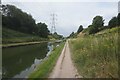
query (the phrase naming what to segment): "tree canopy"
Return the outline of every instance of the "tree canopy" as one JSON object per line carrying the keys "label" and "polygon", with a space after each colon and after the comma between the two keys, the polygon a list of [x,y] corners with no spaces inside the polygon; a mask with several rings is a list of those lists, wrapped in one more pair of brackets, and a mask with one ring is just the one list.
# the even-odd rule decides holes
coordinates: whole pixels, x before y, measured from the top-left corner
{"label": "tree canopy", "polygon": [[116,27],[117,25],[117,17],[113,17],[109,22],[108,24],[109,28]]}
{"label": "tree canopy", "polygon": [[47,36],[49,33],[49,31],[46,24],[44,23],[40,23],[36,24],[35,21],[31,15],[26,13],[27,12],[24,12],[20,9],[19,9],[16,7],[12,5],[2,5],[2,26],[5,27],[19,31],[25,33],[39,35],[41,37],[47,38]]}
{"label": "tree canopy", "polygon": [[37,27],[38,31],[37,29],[37,34],[42,37],[47,38],[49,34],[49,31],[46,24],[44,23],[40,23],[42,22],[38,23],[37,22]]}
{"label": "tree canopy", "polygon": [[101,29],[104,25],[104,21],[102,16],[97,16],[93,18],[92,25],[88,27],[91,27],[89,29],[89,33],[92,34],[93,34],[101,30]]}
{"label": "tree canopy", "polygon": [[120,26],[120,13],[118,13],[117,18],[117,25]]}
{"label": "tree canopy", "polygon": [[53,33],[52,36],[56,39],[63,39],[63,36],[58,34],[57,32]]}
{"label": "tree canopy", "polygon": [[12,5],[3,5],[2,7],[3,11],[3,15],[2,13],[3,19],[3,27],[6,27],[16,30],[26,33],[30,33],[31,34],[35,32],[35,28],[36,26],[35,21],[30,14],[28,14],[19,9]]}
{"label": "tree canopy", "polygon": [[114,17],[109,21],[108,26],[110,28],[117,27],[115,26],[120,26],[120,13],[118,13],[117,17]]}
{"label": "tree canopy", "polygon": [[81,25],[80,25],[77,31],[77,34],[81,32],[83,30],[83,26]]}

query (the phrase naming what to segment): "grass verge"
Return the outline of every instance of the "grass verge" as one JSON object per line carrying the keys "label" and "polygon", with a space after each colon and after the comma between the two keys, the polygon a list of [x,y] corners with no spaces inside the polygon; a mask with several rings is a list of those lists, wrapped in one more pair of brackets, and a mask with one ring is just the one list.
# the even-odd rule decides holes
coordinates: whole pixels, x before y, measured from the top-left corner
{"label": "grass verge", "polygon": [[31,80],[35,79],[34,80],[38,78],[47,78],[48,77],[50,72],[51,72],[54,67],[59,56],[64,46],[64,42],[60,44],[60,46],[55,48],[54,51],[51,52],[51,56],[50,54],[49,57],[39,65],[35,71],[28,77],[33,79]]}
{"label": "grass verge", "polygon": [[120,38],[118,38],[118,30],[120,30],[120,28],[113,28],[113,29],[105,31],[104,32],[104,33],[96,35],[91,35],[80,37],[75,40],[75,39],[70,41],[69,44],[70,42],[70,47],[72,51],[72,58],[76,67],[77,67],[79,74],[84,77],[89,78],[118,78],[118,50],[119,50],[118,48],[119,44],[118,46],[118,41],[120,41]]}
{"label": "grass verge", "polygon": [[2,28],[2,44],[7,44],[16,43],[29,42],[33,42],[42,41],[46,41],[49,39],[39,37],[39,36],[28,34],[27,34],[20,32],[10,29],[6,28]]}

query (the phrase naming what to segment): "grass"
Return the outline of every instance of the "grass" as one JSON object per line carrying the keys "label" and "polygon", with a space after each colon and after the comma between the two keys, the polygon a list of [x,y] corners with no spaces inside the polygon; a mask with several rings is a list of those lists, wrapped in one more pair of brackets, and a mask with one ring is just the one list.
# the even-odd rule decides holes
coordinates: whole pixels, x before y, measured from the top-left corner
{"label": "grass", "polygon": [[69,42],[71,47],[72,54],[72,58],[76,67],[77,67],[79,74],[86,78],[118,78],[118,50],[119,50],[118,48],[119,44],[118,46],[118,41],[120,41],[120,38],[118,38],[118,30],[120,30],[120,26],[119,28],[113,28],[108,30],[108,29],[101,32],[98,32],[101,34],[91,35],[85,36],[77,38],[76,40],[72,40]]}
{"label": "grass", "polygon": [[52,51],[51,55],[37,67],[37,69],[32,73],[31,74],[29,77],[30,78],[32,78],[32,80],[34,79],[41,78],[47,78],[48,77],[50,72],[51,72],[54,67],[59,56],[64,46],[64,43],[61,43],[60,46],[55,48],[54,51]]}
{"label": "grass", "polygon": [[28,42],[41,41],[46,40],[48,39],[41,38],[38,36],[27,34],[23,33],[13,30],[6,28],[2,28],[2,42],[3,44],[14,43]]}

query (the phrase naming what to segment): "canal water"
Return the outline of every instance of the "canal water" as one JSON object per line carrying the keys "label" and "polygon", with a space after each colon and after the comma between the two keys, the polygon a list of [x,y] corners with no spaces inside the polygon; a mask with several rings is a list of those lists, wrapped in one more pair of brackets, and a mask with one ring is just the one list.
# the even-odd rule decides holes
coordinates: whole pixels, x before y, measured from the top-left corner
{"label": "canal water", "polygon": [[32,45],[21,46],[15,47],[3,48],[2,53],[2,64],[3,76],[1,77],[6,78],[25,78],[34,70],[37,65],[41,63],[42,59],[43,59],[47,56],[49,55],[53,48],[53,44],[46,42],[45,43],[41,43]]}

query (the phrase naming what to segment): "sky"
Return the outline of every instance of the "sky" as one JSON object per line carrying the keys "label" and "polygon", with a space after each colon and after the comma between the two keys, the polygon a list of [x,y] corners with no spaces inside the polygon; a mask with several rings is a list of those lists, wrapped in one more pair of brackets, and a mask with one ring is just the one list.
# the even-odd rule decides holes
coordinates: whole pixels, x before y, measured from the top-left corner
{"label": "sky", "polygon": [[88,25],[92,24],[92,21],[94,17],[98,15],[103,16],[104,17],[102,18],[106,20],[104,21],[105,25],[107,25],[109,21],[112,17],[116,16],[118,12],[118,1],[116,0],[107,0],[103,2],[102,0],[80,0],[69,0],[69,2],[66,0],[63,1],[63,0],[45,0],[44,1],[40,0],[39,1],[37,0],[19,0],[2,0],[2,3],[5,4],[10,4],[14,5],[19,8],[23,11],[29,13],[27,14],[31,14],[36,21],[36,23],[40,22],[45,23],[48,25],[49,30],[51,30],[51,14],[55,13],[56,15],[56,32],[62,35],[67,36],[72,32],[76,32],[79,26],[82,25],[83,25],[84,28],[87,28],[88,26]]}

